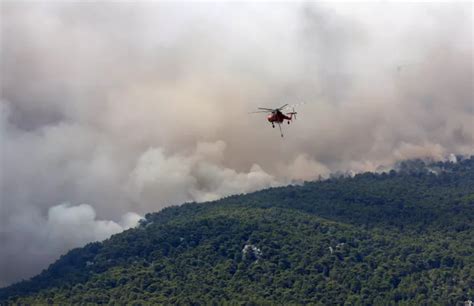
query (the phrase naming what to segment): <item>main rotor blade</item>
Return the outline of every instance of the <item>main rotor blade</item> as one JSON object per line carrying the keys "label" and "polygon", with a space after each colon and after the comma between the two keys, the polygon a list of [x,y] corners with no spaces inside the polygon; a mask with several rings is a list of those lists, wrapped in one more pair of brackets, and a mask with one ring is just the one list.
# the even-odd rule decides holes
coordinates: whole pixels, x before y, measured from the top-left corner
{"label": "main rotor blade", "polygon": [[249,112],[249,114],[256,113],[268,113],[273,111],[267,110],[261,110],[263,111],[259,111]]}
{"label": "main rotor blade", "polygon": [[262,110],[271,111],[275,111],[275,109],[265,108],[258,107],[258,109]]}
{"label": "main rotor blade", "polygon": [[286,104],[284,105],[277,109],[280,110],[281,110],[288,106],[288,104]]}
{"label": "main rotor blade", "polygon": [[300,102],[298,103],[289,105],[289,107],[293,107],[292,108],[302,105],[306,104],[308,102]]}

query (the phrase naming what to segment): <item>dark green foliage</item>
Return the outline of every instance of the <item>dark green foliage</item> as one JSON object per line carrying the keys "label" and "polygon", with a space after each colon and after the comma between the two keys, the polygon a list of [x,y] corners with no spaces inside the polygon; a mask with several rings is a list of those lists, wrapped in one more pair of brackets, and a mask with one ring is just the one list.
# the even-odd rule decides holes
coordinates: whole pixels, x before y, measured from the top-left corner
{"label": "dark green foliage", "polygon": [[191,203],[147,215],[138,228],[126,231],[100,243],[94,243],[71,251],[33,279],[0,290],[0,300],[18,303],[132,303],[137,305],[162,303],[183,304],[224,304],[228,302],[245,305],[275,304],[402,305],[462,305],[463,301],[474,300],[474,157],[455,163],[433,163],[427,166],[421,160],[402,163],[399,171],[381,174],[367,173],[350,178],[342,177],[296,186],[269,189],[247,195],[233,196],[214,202],[201,204]]}

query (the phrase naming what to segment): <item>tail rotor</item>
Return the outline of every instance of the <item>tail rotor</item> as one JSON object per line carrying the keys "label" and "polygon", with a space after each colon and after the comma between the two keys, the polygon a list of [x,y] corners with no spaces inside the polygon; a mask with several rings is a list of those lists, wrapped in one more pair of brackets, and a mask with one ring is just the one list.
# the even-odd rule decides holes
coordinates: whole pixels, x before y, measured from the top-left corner
{"label": "tail rotor", "polygon": [[293,111],[286,114],[289,115],[296,120],[296,115],[297,113],[293,107]]}

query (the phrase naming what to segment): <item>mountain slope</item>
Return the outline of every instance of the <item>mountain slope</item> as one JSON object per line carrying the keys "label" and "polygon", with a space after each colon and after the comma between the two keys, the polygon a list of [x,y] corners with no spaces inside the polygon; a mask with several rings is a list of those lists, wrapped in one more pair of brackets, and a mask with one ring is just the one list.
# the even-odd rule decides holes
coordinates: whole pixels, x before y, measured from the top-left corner
{"label": "mountain slope", "polygon": [[455,305],[474,298],[474,228],[472,220],[474,213],[474,157],[455,163],[437,163],[426,165],[418,160],[401,164],[399,171],[386,174],[362,174],[352,178],[338,178],[296,186],[269,189],[251,194],[230,197],[214,202],[201,204],[191,203],[147,215],[139,227],[118,234],[101,243],[94,243],[71,251],[33,279],[0,290],[0,300],[25,303],[112,303],[117,302],[156,303],[221,303],[225,301],[267,303],[364,304],[444,304]]}

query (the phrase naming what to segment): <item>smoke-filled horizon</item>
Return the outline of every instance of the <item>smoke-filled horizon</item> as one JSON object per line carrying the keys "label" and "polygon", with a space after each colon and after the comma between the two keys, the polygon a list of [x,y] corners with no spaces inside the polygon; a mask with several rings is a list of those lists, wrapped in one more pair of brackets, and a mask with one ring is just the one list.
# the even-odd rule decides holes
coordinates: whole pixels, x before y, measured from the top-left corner
{"label": "smoke-filled horizon", "polygon": [[[473,36],[472,3],[385,3],[357,4],[164,2],[152,3],[105,3],[14,2],[2,1],[1,5],[0,98],[1,153],[0,287],[27,278],[39,272],[68,250],[92,241],[101,240],[134,225],[143,214],[188,201],[208,201],[228,195],[324,177],[335,171],[362,172],[392,167],[398,161],[413,158],[443,159],[451,154],[474,155]],[[273,107],[300,102],[297,122],[283,126],[285,138],[265,120],[265,114],[247,114],[259,107]]]}

